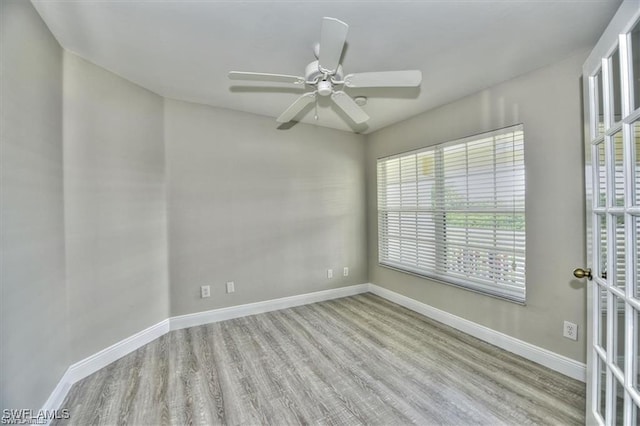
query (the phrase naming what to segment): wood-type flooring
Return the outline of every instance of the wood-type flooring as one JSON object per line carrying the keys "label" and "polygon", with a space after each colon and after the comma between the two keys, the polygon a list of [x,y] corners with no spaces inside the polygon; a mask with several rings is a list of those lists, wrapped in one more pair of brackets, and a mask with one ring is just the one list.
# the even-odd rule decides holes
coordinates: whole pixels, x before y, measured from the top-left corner
{"label": "wood-type flooring", "polygon": [[76,383],[61,406],[70,411],[70,419],[55,424],[96,425],[132,424],[165,425],[278,425],[301,424],[344,425],[394,425],[409,424],[432,425],[524,425],[537,424],[562,425],[585,424],[585,384],[498,348],[374,295],[368,293],[360,295],[173,331]]}

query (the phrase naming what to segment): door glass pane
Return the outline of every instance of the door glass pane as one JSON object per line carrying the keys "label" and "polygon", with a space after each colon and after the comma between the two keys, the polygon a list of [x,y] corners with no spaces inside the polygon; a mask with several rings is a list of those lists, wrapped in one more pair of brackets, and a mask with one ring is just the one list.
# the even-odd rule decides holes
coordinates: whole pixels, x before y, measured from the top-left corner
{"label": "door glass pane", "polygon": [[612,136],[612,140],[614,155],[613,162],[614,160],[614,205],[619,207],[624,206],[624,150],[622,132],[618,132]]}
{"label": "door glass pane", "polygon": [[624,359],[625,355],[624,351],[625,347],[625,319],[624,308],[625,310],[624,300],[613,295],[614,303],[613,324],[614,334],[613,334],[615,341],[613,345],[613,355],[614,363],[624,372]]}
{"label": "door glass pane", "polygon": [[597,406],[598,412],[602,417],[602,419],[606,419],[606,366],[604,361],[597,355],[598,362],[597,360],[598,365],[597,369],[598,373],[597,378],[596,390],[598,397],[598,402]]}
{"label": "door glass pane", "polygon": [[633,123],[632,131],[633,129],[633,140],[632,145],[634,158],[632,162],[634,170],[634,177],[633,181],[634,187],[634,206],[640,206],[640,122],[637,121]]}
{"label": "door glass pane", "polygon": [[606,191],[606,162],[607,158],[606,154],[605,145],[603,141],[596,146],[596,159],[595,163],[596,169],[596,175],[598,192],[597,201],[597,207],[605,207],[607,202]]}
{"label": "door glass pane", "polygon": [[614,402],[612,406],[614,411],[612,416],[615,420],[616,425],[623,425],[624,407],[624,388],[618,380],[614,378],[615,385],[614,390],[615,393],[613,397]]}
{"label": "door glass pane", "polygon": [[598,332],[599,339],[598,343],[606,352],[607,342],[607,293],[606,289],[598,285],[599,291],[600,296],[597,301],[598,305],[599,318],[598,325],[599,329]]}
{"label": "door glass pane", "polygon": [[635,285],[635,291],[632,291],[636,298],[640,299],[640,260],[640,217],[633,217],[633,225],[632,234],[634,241],[633,247],[635,247],[635,263],[634,267],[635,271],[635,278],[633,282]]}
{"label": "door glass pane", "polygon": [[599,70],[597,74],[593,78],[595,89],[595,103],[592,105],[594,109],[594,115],[596,120],[594,132],[594,139],[603,134],[604,134],[604,120],[603,97],[603,89],[602,74],[602,70]]}
{"label": "door glass pane", "polygon": [[640,353],[640,313],[634,309],[634,349],[633,354],[636,355],[632,357],[634,365],[634,375],[633,373],[634,381],[634,385],[637,390],[640,391],[640,361],[639,357]]}
{"label": "door glass pane", "polygon": [[632,72],[633,86],[634,108],[640,108],[640,24],[636,24],[635,28],[631,31]]}
{"label": "door glass pane", "polygon": [[614,216],[615,224],[615,258],[616,262],[615,269],[615,285],[619,288],[624,289],[626,279],[625,275],[626,273],[625,269],[626,265],[625,252],[625,216],[621,215]]}
{"label": "door glass pane", "polygon": [[599,258],[598,268],[597,272],[601,278],[606,279],[607,277],[607,236],[606,215],[597,215],[597,228],[595,231],[597,236],[598,246],[597,248],[598,252],[598,260]]}
{"label": "door glass pane", "polygon": [[611,100],[613,109],[612,123],[620,121],[622,116],[621,87],[620,60],[620,56],[619,49],[617,49],[610,59],[611,73],[611,83],[610,87],[612,98]]}

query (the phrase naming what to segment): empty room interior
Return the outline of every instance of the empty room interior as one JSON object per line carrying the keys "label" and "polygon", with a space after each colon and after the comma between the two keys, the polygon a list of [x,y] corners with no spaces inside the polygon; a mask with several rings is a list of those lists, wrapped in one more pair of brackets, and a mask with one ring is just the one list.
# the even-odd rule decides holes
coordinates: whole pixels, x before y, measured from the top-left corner
{"label": "empty room interior", "polygon": [[186,1],[1,0],[0,4],[1,150],[0,392],[2,424],[416,424],[429,425],[614,424],[635,425],[640,423],[640,289],[637,285],[640,247],[640,124],[640,39],[639,1]]}

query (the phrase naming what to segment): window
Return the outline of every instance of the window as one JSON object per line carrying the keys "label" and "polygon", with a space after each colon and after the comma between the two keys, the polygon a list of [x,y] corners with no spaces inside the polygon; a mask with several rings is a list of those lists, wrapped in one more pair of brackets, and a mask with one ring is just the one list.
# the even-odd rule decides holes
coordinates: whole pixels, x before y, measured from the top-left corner
{"label": "window", "polygon": [[380,159],[377,165],[378,186],[379,264],[521,303],[525,302],[525,196],[524,137],[522,124],[499,130]]}

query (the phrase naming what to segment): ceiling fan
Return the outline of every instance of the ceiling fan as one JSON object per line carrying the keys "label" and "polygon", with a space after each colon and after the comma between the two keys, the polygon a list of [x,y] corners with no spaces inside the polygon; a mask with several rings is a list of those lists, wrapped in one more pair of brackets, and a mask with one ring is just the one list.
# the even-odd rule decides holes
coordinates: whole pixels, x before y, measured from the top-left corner
{"label": "ceiling fan", "polygon": [[376,72],[367,72],[344,75],[340,61],[348,30],[347,24],[335,18],[325,17],[322,24],[320,43],[315,46],[314,52],[317,59],[306,66],[304,77],[291,75],[233,71],[229,72],[228,77],[233,80],[239,80],[284,83],[309,86],[313,90],[303,94],[277,118],[277,122],[285,123],[290,121],[308,105],[316,101],[316,96],[329,97],[355,124],[361,124],[369,120],[367,113],[342,89],[347,88],[408,87],[418,87],[422,79],[422,72],[418,70]]}

